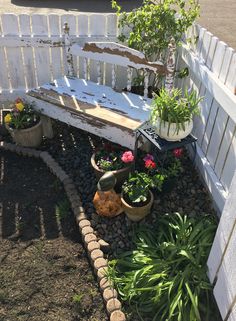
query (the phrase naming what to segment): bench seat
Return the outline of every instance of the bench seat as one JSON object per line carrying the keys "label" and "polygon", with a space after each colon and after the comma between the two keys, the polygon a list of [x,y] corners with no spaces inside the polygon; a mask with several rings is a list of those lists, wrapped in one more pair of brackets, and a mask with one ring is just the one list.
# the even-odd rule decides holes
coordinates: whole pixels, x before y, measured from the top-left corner
{"label": "bench seat", "polygon": [[[151,99],[127,92],[119,92],[115,91],[110,87],[104,85],[100,85],[93,82],[75,77],[65,76],[56,80],[52,83],[48,83],[37,89],[31,90],[28,94],[33,100],[37,100],[37,108],[44,114],[48,116],[65,122],[76,127],[80,128],[97,135],[130,148],[134,148],[135,138],[135,130],[144,122],[149,119]],[[47,104],[48,108],[44,108]]]}

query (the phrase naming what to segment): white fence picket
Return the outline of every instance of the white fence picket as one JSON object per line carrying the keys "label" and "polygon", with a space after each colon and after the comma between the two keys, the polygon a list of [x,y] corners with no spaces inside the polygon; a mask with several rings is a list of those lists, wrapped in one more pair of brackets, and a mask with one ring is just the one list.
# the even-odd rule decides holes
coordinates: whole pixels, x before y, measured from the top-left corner
{"label": "white fence picket", "polygon": [[[37,50],[34,50],[34,54],[37,73],[36,78],[37,86],[41,85],[46,82],[51,81],[53,80],[50,63],[49,49],[47,48],[37,48]],[[48,36],[49,34],[48,25],[48,21],[47,16],[40,14],[36,14],[32,15],[32,32],[33,36],[42,36],[42,40],[44,36]]]}
{"label": "white fence picket", "polygon": [[[6,48],[6,52],[8,63],[8,69],[10,80],[12,90],[16,89],[25,90],[26,86],[24,74],[23,63],[22,51],[21,48]],[[13,14],[5,15],[2,19],[2,28],[4,36],[20,35],[19,29],[18,16]]]}
{"label": "white fence picket", "polygon": [[232,180],[232,173],[233,173],[235,169],[236,159],[236,135],[235,137],[236,131],[234,127],[233,139],[232,137],[232,139],[229,150],[228,149],[227,157],[226,159],[222,170],[220,179],[222,183],[226,190],[228,190]]}
{"label": "white fence picket", "polygon": [[225,162],[227,156],[235,131],[235,124],[229,117],[225,130],[224,134],[219,151],[218,152],[218,156],[215,165],[215,169],[214,169],[218,177],[220,178]]}
{"label": "white fence picket", "polygon": [[210,141],[208,145],[204,147],[207,151],[207,158],[212,166],[214,168],[217,158],[222,142],[226,128],[228,121],[228,116],[226,112],[221,108],[219,108],[216,117],[212,132]]}
{"label": "white fence picket", "polygon": [[[64,73],[65,75],[65,70],[63,58],[63,49],[60,47],[54,47],[50,48],[50,55],[51,61],[50,61],[53,79],[54,79],[61,77]],[[62,30],[61,29],[61,23],[60,18],[58,15],[52,14],[48,16],[49,22],[49,32],[51,37],[57,36],[61,34]],[[61,40],[62,42],[63,38],[61,35]]]}
{"label": "white fence picket", "polygon": [[[36,80],[36,76],[37,72],[33,53],[33,48],[29,46],[22,48],[22,53],[24,62],[24,66],[26,85],[26,90],[28,90],[35,87],[37,83]],[[28,15],[23,14],[19,16],[19,23],[20,33],[22,37],[26,37],[30,38],[31,36],[31,25],[30,16]]]}

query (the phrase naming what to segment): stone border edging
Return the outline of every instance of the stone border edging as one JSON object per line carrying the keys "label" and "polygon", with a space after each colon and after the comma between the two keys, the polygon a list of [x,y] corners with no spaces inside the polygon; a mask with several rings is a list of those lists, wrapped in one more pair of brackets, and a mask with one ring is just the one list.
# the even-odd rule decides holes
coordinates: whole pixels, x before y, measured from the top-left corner
{"label": "stone border edging", "polygon": [[69,200],[75,217],[76,223],[79,227],[80,233],[90,261],[99,282],[99,287],[103,297],[108,315],[110,316],[110,321],[126,321],[125,315],[121,310],[121,303],[117,298],[117,292],[113,287],[112,283],[108,280],[105,274],[108,268],[108,263],[104,256],[104,254],[101,249],[96,236],[82,205],[82,203],[72,179],[66,173],[50,154],[46,151],[42,151],[31,148],[22,147],[17,145],[0,141],[0,149],[11,151],[21,155],[30,157],[41,158],[50,170],[63,184],[66,193]]}

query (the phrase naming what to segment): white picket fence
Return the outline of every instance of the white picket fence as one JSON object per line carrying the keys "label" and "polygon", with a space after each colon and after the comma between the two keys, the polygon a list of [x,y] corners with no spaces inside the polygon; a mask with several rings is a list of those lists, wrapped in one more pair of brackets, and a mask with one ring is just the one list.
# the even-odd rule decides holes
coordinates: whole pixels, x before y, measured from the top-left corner
{"label": "white picket fence", "polygon": [[[216,298],[224,321],[236,321],[236,285],[235,270],[236,256],[234,251],[236,235],[235,227],[236,223],[235,209],[236,196],[232,189],[236,189],[236,178],[234,174],[236,170],[236,98],[235,94],[236,82],[236,55],[235,51],[203,28],[197,25],[189,31],[187,38],[191,38],[192,42],[183,46],[178,55],[177,70],[188,66],[190,73],[189,77],[176,81],[179,87],[193,87],[205,98],[201,105],[201,116],[195,118],[194,134],[198,137],[196,164],[205,182],[220,213],[223,212],[222,217],[210,257],[208,262],[210,279],[216,282],[214,289]],[[5,14],[0,17],[0,100],[13,99],[16,95],[23,94],[29,89],[59,77],[66,73],[63,45],[63,25],[65,21],[69,23],[73,42],[82,43],[89,40],[115,41],[118,35],[116,14],[106,14],[46,15],[21,15]],[[76,61],[80,75],[81,61]],[[194,37],[199,37],[195,45]],[[106,74],[107,65],[103,72]],[[231,195],[227,201],[227,195]]]}

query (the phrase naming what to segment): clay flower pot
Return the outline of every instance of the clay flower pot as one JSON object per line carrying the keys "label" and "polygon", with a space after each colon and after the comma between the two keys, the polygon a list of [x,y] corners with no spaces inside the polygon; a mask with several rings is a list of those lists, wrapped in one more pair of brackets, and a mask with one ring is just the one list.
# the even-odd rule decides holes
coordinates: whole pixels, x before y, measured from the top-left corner
{"label": "clay flower pot", "polygon": [[13,129],[6,125],[6,127],[10,133],[10,135],[13,137],[12,138],[16,144],[26,147],[37,147],[41,144],[43,133],[41,119],[35,126],[25,129]]}
{"label": "clay flower pot", "polygon": [[[116,186],[119,190],[120,189],[125,180],[128,178],[130,172],[131,172],[133,163],[132,165],[128,165],[121,169],[112,171],[111,172],[115,175],[117,182],[116,181]],[[106,172],[98,167],[96,163],[95,158],[96,154],[94,153],[91,158],[91,164],[94,169],[97,181],[98,180],[106,173]]]}
{"label": "clay flower pot", "polygon": [[144,217],[148,215],[150,211],[154,200],[153,194],[149,189],[149,193],[150,195],[148,203],[142,206],[134,206],[134,202],[133,205],[128,204],[124,199],[123,194],[122,192],[121,196],[121,200],[124,211],[130,220],[135,221],[139,221],[143,219]]}

